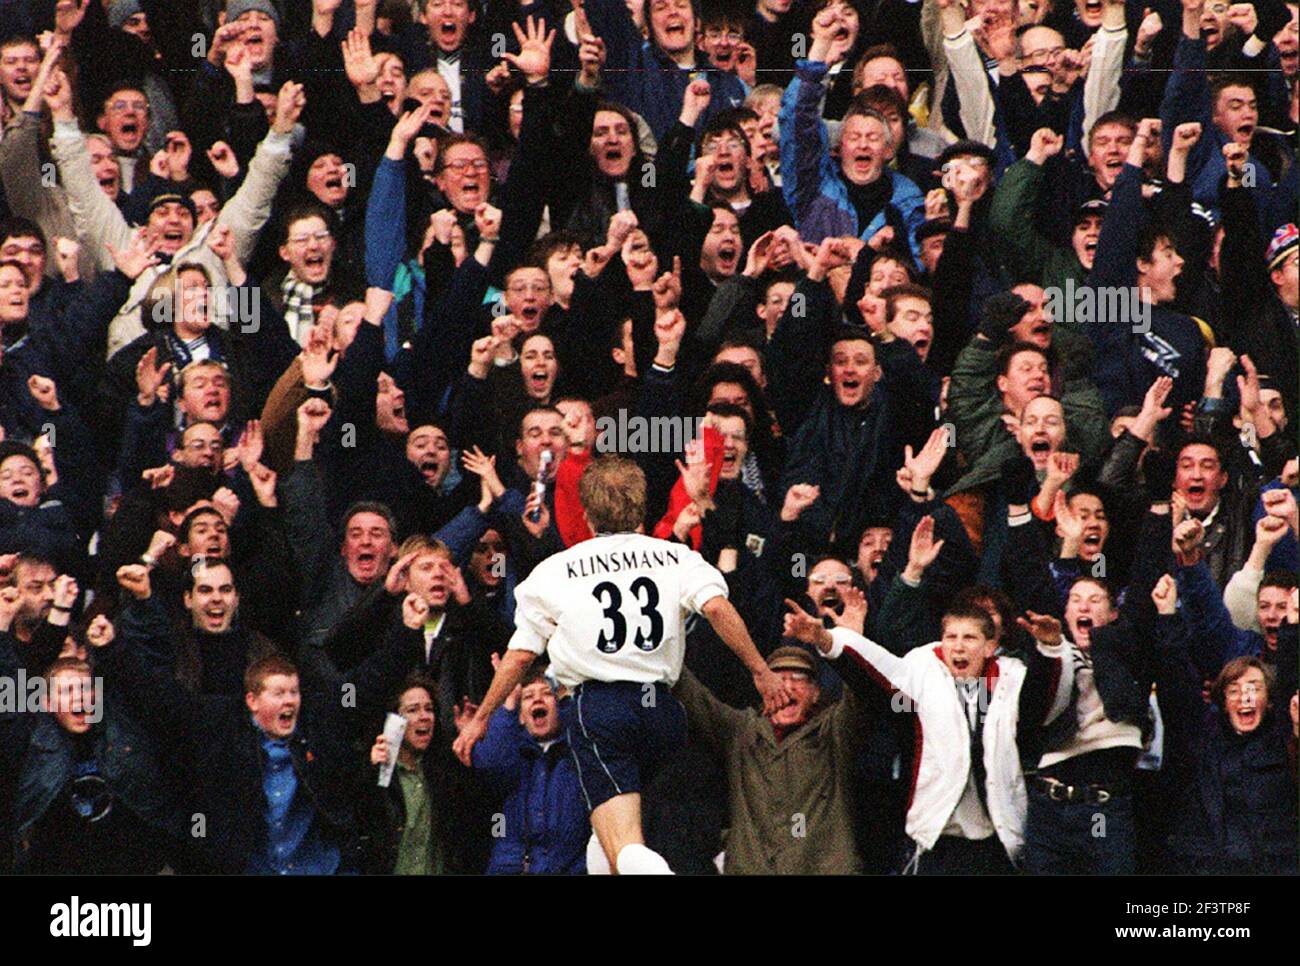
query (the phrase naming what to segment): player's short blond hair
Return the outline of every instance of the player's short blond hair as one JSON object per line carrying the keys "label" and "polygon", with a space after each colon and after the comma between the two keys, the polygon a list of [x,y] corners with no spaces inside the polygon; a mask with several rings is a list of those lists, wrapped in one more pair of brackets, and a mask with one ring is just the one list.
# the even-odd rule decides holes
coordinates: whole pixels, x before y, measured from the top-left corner
{"label": "player's short blond hair", "polygon": [[584,471],[579,481],[579,498],[593,530],[598,533],[619,533],[636,531],[644,522],[646,506],[646,482],[644,473],[634,461],[620,456],[606,455],[593,460]]}

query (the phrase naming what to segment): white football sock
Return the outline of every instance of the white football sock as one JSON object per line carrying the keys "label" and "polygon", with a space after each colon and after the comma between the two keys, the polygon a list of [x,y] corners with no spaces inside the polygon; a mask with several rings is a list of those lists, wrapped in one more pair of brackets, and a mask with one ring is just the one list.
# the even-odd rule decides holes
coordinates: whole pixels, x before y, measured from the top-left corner
{"label": "white football sock", "polygon": [[604,850],[594,832],[587,843],[586,854],[587,875],[611,875],[612,871]]}
{"label": "white football sock", "polygon": [[655,852],[640,844],[630,844],[622,848],[617,857],[617,868],[620,875],[634,875],[638,874],[655,875],[673,875],[672,871],[665,860]]}

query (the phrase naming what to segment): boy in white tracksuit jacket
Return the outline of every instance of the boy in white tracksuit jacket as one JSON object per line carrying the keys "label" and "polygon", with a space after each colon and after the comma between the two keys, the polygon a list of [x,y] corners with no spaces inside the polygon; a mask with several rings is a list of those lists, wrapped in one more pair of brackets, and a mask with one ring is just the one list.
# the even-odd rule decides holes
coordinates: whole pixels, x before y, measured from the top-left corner
{"label": "boy in white tracksuit jacket", "polygon": [[[786,634],[813,644],[828,658],[848,657],[893,693],[893,710],[917,714],[917,744],[905,830],[917,847],[906,871],[928,874],[1013,872],[1023,846],[1027,796],[1017,743],[1018,727],[1042,727],[1060,715],[1070,704],[1073,676],[1063,673],[1060,623],[1033,613],[1022,625],[1040,642],[1028,665],[1016,657],[992,656],[996,646],[991,618],[978,607],[956,608],[943,615],[943,640],[899,657],[844,626],[827,631],[817,620],[792,607],[795,612],[786,617]],[[973,748],[982,751],[973,767]]]}

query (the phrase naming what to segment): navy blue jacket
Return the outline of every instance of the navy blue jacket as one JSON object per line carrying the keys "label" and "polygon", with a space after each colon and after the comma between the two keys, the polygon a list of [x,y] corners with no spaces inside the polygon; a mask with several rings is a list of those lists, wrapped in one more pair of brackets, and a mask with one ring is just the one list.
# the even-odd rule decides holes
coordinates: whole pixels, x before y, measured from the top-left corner
{"label": "navy blue jacket", "polygon": [[1159,618],[1157,653],[1161,669],[1159,701],[1166,730],[1166,759],[1176,772],[1168,786],[1183,791],[1169,845],[1185,871],[1204,874],[1296,874],[1298,860],[1296,834],[1297,813],[1295,748],[1286,707],[1290,695],[1281,688],[1269,695],[1269,707],[1257,728],[1246,734],[1236,734],[1222,708],[1205,705],[1201,697],[1201,681],[1188,656],[1189,631],[1179,615]]}
{"label": "navy blue jacket", "polygon": [[[1204,387],[1206,348],[1205,339],[1195,320],[1161,305],[1145,305],[1148,325],[1140,327],[1124,315],[1136,311],[1136,262],[1139,234],[1145,218],[1141,197],[1142,170],[1125,162],[1112,190],[1112,198],[1103,221],[1095,262],[1082,295],[1094,297],[1092,307],[1083,306],[1085,327],[1095,349],[1093,379],[1102,395],[1109,415],[1126,405],[1139,405],[1154,379],[1165,374],[1174,380],[1174,387],[1167,403],[1177,414],[1185,403],[1199,401]],[[1116,306],[1110,296],[1127,289],[1129,294]]]}
{"label": "navy blue jacket", "polygon": [[[96,755],[113,796],[149,826],[179,838],[184,830],[182,817],[170,795],[168,783],[161,781],[152,741],[110,704],[104,711],[104,722],[96,730]],[[25,754],[14,807],[14,822],[18,842],[17,867],[21,868],[28,855],[41,851],[43,844],[34,834],[42,818],[68,786],[74,775],[74,758],[71,743],[52,715],[45,714],[34,724]]]}
{"label": "navy blue jacket", "polygon": [[491,874],[586,874],[585,853],[591,830],[575,764],[566,740],[561,736],[546,751],[520,724],[517,712],[500,707],[491,718],[486,735],[473,749],[473,765],[498,793],[504,794],[504,835],[496,839],[487,872]]}

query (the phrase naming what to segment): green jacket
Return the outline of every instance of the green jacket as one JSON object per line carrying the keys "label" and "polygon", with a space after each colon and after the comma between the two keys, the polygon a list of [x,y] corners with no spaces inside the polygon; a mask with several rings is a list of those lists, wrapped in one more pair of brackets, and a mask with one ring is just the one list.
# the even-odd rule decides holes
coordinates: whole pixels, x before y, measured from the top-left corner
{"label": "green jacket", "polygon": [[[990,341],[976,337],[962,351],[955,362],[950,389],[948,415],[954,424],[957,444],[967,460],[968,471],[948,493],[962,492],[997,478],[1003,461],[1016,451],[1016,442],[1003,428],[1001,396],[997,389],[996,346]],[[1099,391],[1086,376],[1090,346],[1086,338],[1055,325],[1052,336],[1058,362],[1053,381],[1062,383],[1060,394],[1067,428],[1066,449],[1080,454],[1082,463],[1088,463],[1103,452],[1110,438],[1109,423]]]}
{"label": "green jacket", "polygon": [[[754,709],[737,709],[719,700],[688,671],[684,669],[673,693],[685,706],[692,731],[710,745],[723,763],[728,787],[729,829],[724,835],[725,855],[724,874],[774,874],[789,875],[852,874],[862,872],[853,830],[852,787],[856,756],[869,731],[863,704],[853,693],[848,679],[840,702],[816,710],[810,720],[777,743],[770,721]],[[837,671],[850,672],[843,657],[833,663]]]}
{"label": "green jacket", "polygon": [[[1082,285],[1087,273],[1071,247],[1056,244],[1038,230],[1037,204],[1045,180],[1044,167],[1022,158],[1005,171],[994,192],[989,211],[990,236],[997,240],[999,256],[1012,277],[1027,281],[1035,281],[1043,287],[1064,289],[1067,279],[1073,279],[1076,286]],[[1083,335],[1082,326],[1075,331]]]}

